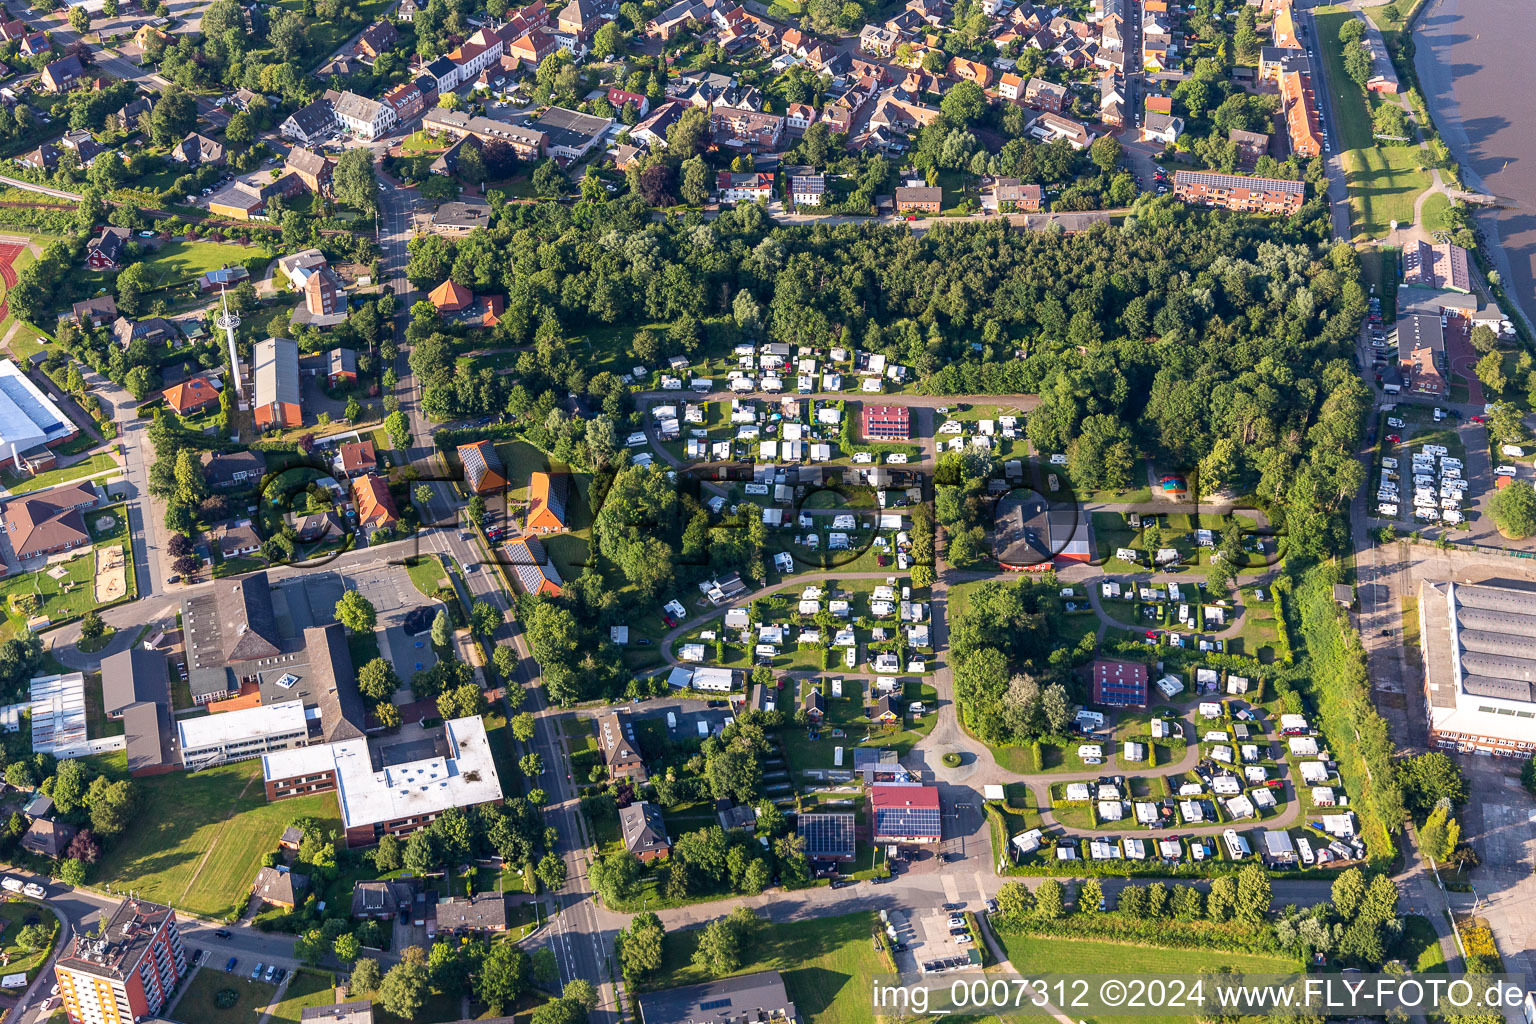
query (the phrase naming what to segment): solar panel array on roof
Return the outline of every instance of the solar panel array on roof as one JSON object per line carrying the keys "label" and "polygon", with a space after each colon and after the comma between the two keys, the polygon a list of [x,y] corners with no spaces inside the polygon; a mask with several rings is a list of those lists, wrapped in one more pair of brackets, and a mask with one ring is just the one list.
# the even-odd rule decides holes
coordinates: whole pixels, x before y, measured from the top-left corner
{"label": "solar panel array on roof", "polygon": [[1304,194],[1305,183],[1299,181],[1192,171],[1178,171],[1177,175],[1182,180],[1194,184],[1226,189],[1243,188],[1259,191],[1275,192],[1289,194]]}
{"label": "solar panel array on roof", "polygon": [[851,813],[817,813],[799,815],[797,823],[797,831],[805,840],[807,858],[830,858],[847,859],[855,855],[855,815]]}
{"label": "solar panel array on roof", "polygon": [[911,837],[935,837],[941,834],[940,809],[923,807],[889,807],[875,809],[875,834],[877,839]]}

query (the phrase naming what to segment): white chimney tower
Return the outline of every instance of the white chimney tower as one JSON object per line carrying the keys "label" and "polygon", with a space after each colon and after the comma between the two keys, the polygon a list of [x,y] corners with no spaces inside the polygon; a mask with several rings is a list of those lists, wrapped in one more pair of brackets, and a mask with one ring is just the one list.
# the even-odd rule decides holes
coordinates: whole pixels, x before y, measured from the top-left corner
{"label": "white chimney tower", "polygon": [[231,380],[230,385],[234,390],[234,395],[237,407],[243,411],[247,408],[242,395],[240,367],[236,343],[236,329],[241,323],[240,317],[228,307],[226,294],[221,287],[222,310],[216,321],[219,327],[223,328],[226,334],[231,368]]}

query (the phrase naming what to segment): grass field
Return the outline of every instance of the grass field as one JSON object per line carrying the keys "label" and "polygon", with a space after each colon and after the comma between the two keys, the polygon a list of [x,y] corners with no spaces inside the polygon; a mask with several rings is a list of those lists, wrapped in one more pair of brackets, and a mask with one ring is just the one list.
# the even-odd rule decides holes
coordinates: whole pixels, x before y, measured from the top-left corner
{"label": "grass field", "polygon": [[48,488],[63,483],[91,476],[114,468],[116,464],[111,455],[102,453],[68,466],[31,475],[18,475],[10,471],[0,472],[0,482],[10,491],[24,493]]}
{"label": "grass field", "polygon": [[159,248],[145,263],[150,275],[151,288],[170,286],[194,280],[209,271],[229,265],[241,264],[250,269],[254,277],[270,262],[262,248],[207,241],[168,242]]}
{"label": "grass field", "polygon": [[[264,982],[252,981],[238,972],[231,974],[215,968],[205,967],[196,972],[175,1007],[175,1018],[190,1024],[256,1024],[276,993],[276,986]],[[218,994],[225,990],[233,991],[238,997],[232,1006],[224,1008],[219,1005]]]}
{"label": "grass field", "polygon": [[1429,232],[1449,231],[1453,228],[1451,199],[1443,193],[1437,192],[1426,199],[1421,211],[1422,226]]}
{"label": "grass field", "polygon": [[[775,925],[763,925],[744,952],[749,959],[737,974],[778,969],[783,975],[788,994],[802,1017],[815,1020],[817,1024],[865,1024],[870,1018],[868,988],[874,976],[890,970],[883,958],[872,950],[871,933],[879,924],[876,913],[869,912]],[[690,963],[700,934],[699,930],[669,932],[664,939],[662,968],[646,987],[653,991],[712,980],[712,975]]]}
{"label": "grass field", "polygon": [[416,589],[425,596],[431,596],[437,588],[447,583],[441,563],[436,555],[429,554],[418,557],[409,562],[407,566],[409,576]]}
{"label": "grass field", "polygon": [[1411,222],[1414,200],[1432,183],[1429,174],[1418,167],[1415,147],[1378,147],[1373,137],[1369,99],[1344,70],[1342,49],[1338,36],[1340,26],[1356,15],[1345,10],[1314,14],[1327,69],[1327,78],[1334,95],[1339,145],[1344,149],[1343,159],[1350,196],[1352,228],[1357,238],[1380,238],[1390,230],[1390,221]]}
{"label": "grass field", "polygon": [[[250,884],[265,855],[276,848],[276,839],[289,822],[300,816],[323,818],[327,828],[340,829],[334,794],[315,795],[269,804],[265,798],[259,760],[249,760],[188,774],[181,773],[135,780],[142,797],[138,824],[115,845],[96,867],[96,876],[139,891],[144,897],[211,917],[227,917]],[[124,770],[123,754],[110,755],[118,774]]]}
{"label": "grass field", "polygon": [[[1223,967],[1259,973],[1284,973],[1296,970],[1296,962],[1286,958],[1223,952],[1198,951],[1144,946],[1105,941],[1003,934],[999,936],[1014,970],[1028,976],[1055,974],[1073,977],[1096,973],[1119,975],[1188,975],[1196,963],[1201,970]],[[1090,1024],[1108,1024],[1119,1021],[1160,1024],[1187,1024],[1191,1016],[1170,1014],[1128,1017],[1108,1016],[1089,1018]]]}
{"label": "grass field", "polygon": [[271,1020],[298,1024],[303,1010],[312,1007],[328,1005],[334,1002],[334,979],[331,975],[308,969],[298,969],[289,981],[283,999],[272,1009]]}

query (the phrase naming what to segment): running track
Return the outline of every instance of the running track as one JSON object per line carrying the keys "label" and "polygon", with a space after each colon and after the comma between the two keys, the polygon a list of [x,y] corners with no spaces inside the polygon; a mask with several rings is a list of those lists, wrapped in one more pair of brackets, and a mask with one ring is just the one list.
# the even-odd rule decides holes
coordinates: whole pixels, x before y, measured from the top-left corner
{"label": "running track", "polygon": [[0,282],[3,282],[7,298],[0,300],[0,323],[8,317],[8,293],[17,282],[17,274],[13,266],[14,262],[21,252],[25,249],[24,245],[12,243],[0,243]]}

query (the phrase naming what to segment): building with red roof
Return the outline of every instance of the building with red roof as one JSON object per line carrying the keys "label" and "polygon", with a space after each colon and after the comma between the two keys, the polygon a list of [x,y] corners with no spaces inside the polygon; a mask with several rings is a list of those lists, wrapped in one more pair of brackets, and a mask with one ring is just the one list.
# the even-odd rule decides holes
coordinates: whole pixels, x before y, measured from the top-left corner
{"label": "building with red roof", "polygon": [[1114,707],[1147,707],[1149,674],[1147,665],[1139,662],[1104,659],[1097,659],[1092,666],[1092,701],[1097,704]]}
{"label": "building with red roof", "polygon": [[942,839],[940,798],[936,787],[912,783],[879,783],[870,787],[869,796],[874,843],[889,843],[937,844]]}
{"label": "building with red roof", "polygon": [[889,441],[902,441],[910,439],[910,411],[907,406],[884,405],[864,405],[861,411],[861,434],[866,440]]}

